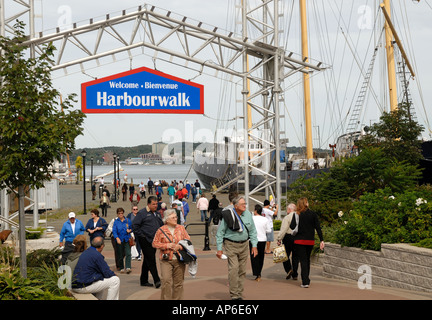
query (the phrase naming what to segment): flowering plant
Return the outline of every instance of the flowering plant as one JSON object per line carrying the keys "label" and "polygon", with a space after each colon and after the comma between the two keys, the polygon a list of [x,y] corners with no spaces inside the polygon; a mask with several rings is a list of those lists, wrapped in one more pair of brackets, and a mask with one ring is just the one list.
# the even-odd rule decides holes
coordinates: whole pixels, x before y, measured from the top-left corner
{"label": "flowering plant", "polygon": [[421,198],[418,198],[416,201],[416,206],[419,206],[424,203],[428,203],[426,202],[428,201]]}
{"label": "flowering plant", "polygon": [[346,214],[340,213],[348,223],[341,226],[335,234],[335,238],[338,243],[344,246],[359,247],[365,249],[376,250],[380,250],[382,243],[416,243],[428,238],[432,238],[432,193],[429,187],[421,187],[408,191],[392,196],[399,201],[388,201],[391,197],[391,190],[387,189],[380,189],[373,193],[367,193],[354,203],[354,207],[352,211]]}

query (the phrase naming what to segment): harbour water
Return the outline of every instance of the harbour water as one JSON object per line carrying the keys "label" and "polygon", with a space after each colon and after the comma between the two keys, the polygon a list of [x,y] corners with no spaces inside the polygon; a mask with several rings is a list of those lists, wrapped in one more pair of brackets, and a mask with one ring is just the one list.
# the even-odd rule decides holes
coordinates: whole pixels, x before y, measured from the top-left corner
{"label": "harbour water", "polygon": [[[197,175],[193,169],[191,164],[174,164],[170,165],[121,165],[122,171],[120,171],[120,181],[122,182],[126,174],[129,182],[133,179],[133,184],[139,184],[141,181],[146,183],[150,177],[153,181],[164,180],[169,183],[174,180],[179,181],[183,181],[187,180],[191,183],[198,179]],[[93,177],[112,171],[115,167],[107,165],[93,165]],[[91,171],[91,166],[86,166],[86,179],[90,179]],[[111,182],[113,178],[112,174],[103,178],[107,182]]]}

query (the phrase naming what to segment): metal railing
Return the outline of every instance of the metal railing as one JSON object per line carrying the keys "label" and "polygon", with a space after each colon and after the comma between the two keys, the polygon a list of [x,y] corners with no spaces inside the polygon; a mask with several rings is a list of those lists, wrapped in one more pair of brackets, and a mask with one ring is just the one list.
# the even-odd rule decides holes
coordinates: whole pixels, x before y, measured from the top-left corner
{"label": "metal railing", "polygon": [[207,217],[205,222],[197,223],[190,223],[185,225],[185,227],[186,231],[188,227],[192,225],[203,225],[205,226],[205,230],[204,233],[192,233],[194,234],[189,233],[190,236],[197,236],[204,235],[204,246],[203,251],[209,251],[211,250],[209,246],[209,226],[210,222],[208,218]]}

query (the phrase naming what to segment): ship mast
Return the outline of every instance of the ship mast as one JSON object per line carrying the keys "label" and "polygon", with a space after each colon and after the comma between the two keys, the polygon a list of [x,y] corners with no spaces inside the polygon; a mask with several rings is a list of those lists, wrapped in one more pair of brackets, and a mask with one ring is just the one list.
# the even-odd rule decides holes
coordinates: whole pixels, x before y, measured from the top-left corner
{"label": "ship mast", "polygon": [[[396,76],[394,56],[393,38],[393,34],[389,24],[389,22],[386,18],[384,27],[385,29],[385,42],[387,61],[388,80],[390,104],[390,111],[396,110],[398,106],[397,97]],[[390,0],[384,0],[383,4],[380,6],[385,9],[385,11],[390,19],[391,18],[390,14],[391,14]]]}
{"label": "ship mast", "polygon": [[[247,130],[251,130],[252,126],[252,110],[251,106],[247,103]],[[243,38],[247,38],[248,37],[247,30],[246,21],[243,22],[246,23],[242,25],[243,35],[242,33]],[[246,58],[245,56],[246,62],[246,71],[249,72],[249,57],[246,51]],[[248,99],[250,96],[250,80],[251,79],[247,78],[247,88],[248,94],[247,92]],[[246,0],[241,0],[241,7],[245,9],[246,10],[246,4],[243,2]],[[244,11],[246,17],[246,11],[245,12]],[[247,143],[246,140],[245,143]]]}
{"label": "ship mast", "polygon": [[[308,73],[303,73],[304,99],[305,126],[306,140],[306,154],[308,160],[313,158],[312,128],[311,119],[311,109],[310,86],[310,77]],[[309,54],[308,51],[307,25],[306,4],[306,0],[300,0],[301,31],[302,51],[302,60],[307,63]]]}
{"label": "ship mast", "polygon": [[391,20],[390,12],[390,0],[384,0],[384,2],[380,4],[385,18],[385,25],[386,47],[387,53],[388,75],[389,88],[390,100],[390,111],[397,110],[398,106],[397,97],[396,81],[396,77],[394,57],[394,50],[393,43],[396,42],[404,60],[407,66],[410,71],[412,77],[415,77],[415,73],[410,63],[401,41]]}

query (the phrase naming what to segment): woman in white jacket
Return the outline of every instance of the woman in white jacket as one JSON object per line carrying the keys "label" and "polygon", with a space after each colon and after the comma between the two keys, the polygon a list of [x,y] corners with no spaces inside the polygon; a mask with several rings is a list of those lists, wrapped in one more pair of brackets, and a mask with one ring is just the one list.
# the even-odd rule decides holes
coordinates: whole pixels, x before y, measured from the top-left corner
{"label": "woman in white jacket", "polygon": [[197,208],[198,210],[201,214],[201,222],[203,222],[207,220],[207,214],[209,203],[208,199],[206,198],[204,194],[203,193],[197,202]]}
{"label": "woman in white jacket", "polygon": [[[290,279],[292,275],[294,280],[297,280],[298,260],[293,251],[294,242],[292,232],[290,225],[293,217],[297,209],[296,205],[294,203],[290,203],[287,208],[287,214],[282,221],[281,227],[279,233],[277,237],[277,242],[279,246],[281,242],[284,244],[288,259],[287,261],[283,262],[284,269],[287,274],[286,279]],[[291,252],[292,254],[291,261],[290,256]]]}

